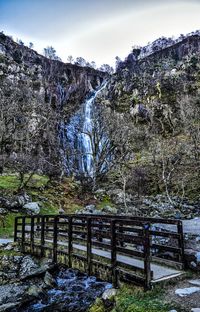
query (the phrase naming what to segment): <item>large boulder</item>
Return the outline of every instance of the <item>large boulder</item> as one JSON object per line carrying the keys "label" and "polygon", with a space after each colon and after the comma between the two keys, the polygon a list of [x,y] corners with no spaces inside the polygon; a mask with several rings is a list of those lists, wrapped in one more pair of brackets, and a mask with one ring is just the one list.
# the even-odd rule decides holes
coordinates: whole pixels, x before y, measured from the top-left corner
{"label": "large boulder", "polygon": [[106,214],[117,214],[117,209],[114,207],[112,207],[108,205],[107,205],[102,208],[102,212]]}
{"label": "large boulder", "polygon": [[5,196],[7,197],[1,196],[0,199],[0,206],[5,209],[13,211],[17,211],[23,207],[26,203],[31,202],[31,198],[28,194],[24,193],[21,194],[13,196]]}
{"label": "large boulder", "polygon": [[38,203],[36,202],[29,202],[31,203],[26,203],[23,207],[23,211],[24,209],[26,213],[32,215],[41,213],[40,212],[40,207]]}

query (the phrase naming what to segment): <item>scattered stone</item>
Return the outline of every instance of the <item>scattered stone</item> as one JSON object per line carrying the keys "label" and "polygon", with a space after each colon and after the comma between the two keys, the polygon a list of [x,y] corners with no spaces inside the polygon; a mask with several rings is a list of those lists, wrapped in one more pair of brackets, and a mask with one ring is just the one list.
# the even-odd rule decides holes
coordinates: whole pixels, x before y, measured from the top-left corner
{"label": "scattered stone", "polygon": [[0,214],[2,215],[7,214],[8,211],[4,208],[0,208]]}
{"label": "scattered stone", "polygon": [[107,214],[117,214],[117,209],[114,207],[112,207],[108,205],[107,204],[104,208],[103,206],[102,212],[103,212]]}
{"label": "scattered stone", "polygon": [[[188,267],[193,270],[198,271],[200,270],[200,266],[199,255],[200,254],[199,251],[191,249],[185,249],[185,259]],[[192,244],[192,239],[191,242]]]}
{"label": "scattered stone", "polygon": [[16,198],[19,205],[19,206],[23,207],[26,203],[30,202],[31,200],[30,196],[26,193],[25,193],[21,195],[16,196],[18,197]]}
{"label": "scattered stone", "polygon": [[96,206],[92,204],[90,205],[85,206],[85,210],[89,212],[93,213],[94,210],[96,210]]}
{"label": "scattered stone", "polygon": [[106,289],[103,294],[102,297],[103,300],[109,300],[113,298],[115,295],[116,297],[117,291],[117,289],[112,288],[110,289]]}
{"label": "scattered stone", "polygon": [[97,210],[95,205],[92,204],[90,205],[85,206],[85,208],[76,212],[78,214],[101,214],[103,213],[99,210]]}
{"label": "scattered stone", "polygon": [[189,283],[193,285],[198,286],[200,287],[200,279],[196,279],[198,280],[190,280]]}
{"label": "scattered stone", "polygon": [[3,239],[4,238],[0,239],[0,245],[9,244],[7,243],[12,243],[13,241],[13,239],[5,239],[7,238]]}
{"label": "scattered stone", "polygon": [[177,289],[175,292],[175,294],[179,295],[181,297],[187,296],[197,292],[200,292],[200,287],[188,287],[190,288]]}
{"label": "scattered stone", "polygon": [[10,245],[12,244],[7,244],[7,246],[3,249],[9,251],[14,249],[14,246]]}

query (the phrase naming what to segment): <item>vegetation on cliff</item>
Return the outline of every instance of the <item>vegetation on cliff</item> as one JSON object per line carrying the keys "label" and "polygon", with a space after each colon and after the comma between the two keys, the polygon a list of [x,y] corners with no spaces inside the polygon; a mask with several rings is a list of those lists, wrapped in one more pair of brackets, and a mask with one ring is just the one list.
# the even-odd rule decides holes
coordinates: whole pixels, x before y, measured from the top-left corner
{"label": "vegetation on cliff", "polygon": [[[174,42],[164,44],[162,39],[162,49],[152,48],[150,52],[144,54],[144,48],[134,49],[124,62],[119,62],[116,73],[109,76],[102,72],[86,67],[70,64],[65,64],[57,60],[52,60],[39,55],[34,51],[22,45],[19,45],[1,33],[0,38],[0,67],[1,95],[0,139],[1,151],[0,160],[1,172],[8,170],[19,174],[21,182],[18,189],[25,189],[34,174],[39,173],[48,175],[50,179],[61,178],[65,175],[60,150],[60,126],[62,121],[65,126],[80,106],[81,102],[107,77],[108,81],[106,87],[98,96],[95,102],[98,120],[94,120],[96,125],[94,145],[94,151],[103,132],[108,138],[102,158],[106,157],[107,167],[103,174],[98,176],[96,188],[102,183],[121,188],[124,193],[124,205],[126,209],[126,192],[132,192],[132,195],[153,195],[165,192],[171,205],[177,206],[172,197],[177,195],[182,201],[186,197],[199,199],[199,156],[200,130],[199,117],[200,59],[199,55],[200,45],[199,33],[195,33]],[[98,166],[103,159],[99,157],[95,170],[98,174]]]}

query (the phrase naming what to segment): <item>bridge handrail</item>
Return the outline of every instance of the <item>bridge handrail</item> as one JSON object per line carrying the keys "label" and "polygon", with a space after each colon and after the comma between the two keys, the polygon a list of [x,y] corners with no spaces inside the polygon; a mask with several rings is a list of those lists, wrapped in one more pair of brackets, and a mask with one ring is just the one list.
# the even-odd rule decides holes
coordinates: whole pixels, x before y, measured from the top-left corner
{"label": "bridge handrail", "polygon": [[[67,214],[53,215],[16,216],[15,220],[15,241],[21,240],[22,252],[26,251],[26,246],[30,246],[30,252],[33,253],[36,247],[35,240],[36,231],[40,238],[40,245],[36,246],[40,248],[40,256],[44,255],[45,248],[51,250],[51,247],[45,247],[45,242],[50,242],[45,240],[45,235],[52,235],[52,255],[54,262],[57,262],[58,254],[61,253],[68,256],[68,266],[72,268],[72,258],[76,256],[81,259],[85,257],[81,255],[75,255],[73,252],[73,243],[78,240],[80,245],[80,240],[86,242],[86,260],[88,273],[91,274],[93,265],[96,263],[103,264],[97,260],[93,259],[92,248],[96,247],[111,251],[111,268],[113,283],[117,284],[117,275],[123,271],[119,266],[120,261],[117,260],[117,253],[127,255],[138,257],[142,257],[144,264],[144,277],[142,280],[141,276],[135,276],[134,278],[139,281],[143,281],[145,288],[149,288],[151,284],[152,273],[150,265],[151,259],[151,252],[152,248],[168,250],[179,254],[180,263],[184,263],[184,256],[183,233],[182,222],[179,220],[165,220],[160,218],[132,217],[128,216],[112,215],[74,214]],[[178,243],[178,248],[151,243],[153,235],[161,236],[177,239]],[[151,229],[151,225],[158,223],[163,224],[169,224],[176,225],[178,232],[169,232]],[[67,253],[59,249],[60,244],[58,240],[62,235],[68,241]],[[143,246],[143,252],[125,247],[130,244]],[[106,239],[111,239],[108,245]],[[106,263],[104,267],[110,267]],[[17,236],[19,232],[22,236]],[[25,238],[29,237],[30,241]],[[123,273],[128,276],[127,272]]]}

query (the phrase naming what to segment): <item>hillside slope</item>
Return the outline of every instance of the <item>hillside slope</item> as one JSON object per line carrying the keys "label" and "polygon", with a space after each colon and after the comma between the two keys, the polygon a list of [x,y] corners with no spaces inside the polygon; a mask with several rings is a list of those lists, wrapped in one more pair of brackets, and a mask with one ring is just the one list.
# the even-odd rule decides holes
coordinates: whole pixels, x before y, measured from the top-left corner
{"label": "hillside slope", "polygon": [[125,61],[119,63],[116,73],[112,76],[100,101],[105,105],[121,116],[121,120],[126,120],[127,126],[131,129],[133,140],[131,147],[133,153],[132,158],[124,164],[123,172],[124,178],[119,178],[120,186],[125,183],[128,190],[134,194],[143,195],[167,192],[168,200],[172,203],[171,197],[175,195],[182,198],[188,196],[199,198],[200,173],[200,120],[199,116],[200,110],[200,35],[191,35],[173,44],[169,47],[165,47],[146,56],[140,56],[141,50],[136,48],[128,56]]}

